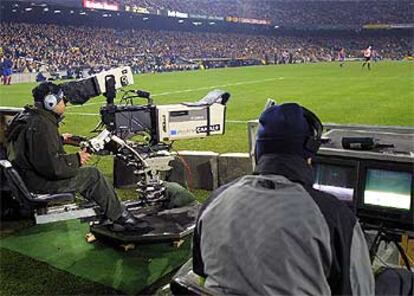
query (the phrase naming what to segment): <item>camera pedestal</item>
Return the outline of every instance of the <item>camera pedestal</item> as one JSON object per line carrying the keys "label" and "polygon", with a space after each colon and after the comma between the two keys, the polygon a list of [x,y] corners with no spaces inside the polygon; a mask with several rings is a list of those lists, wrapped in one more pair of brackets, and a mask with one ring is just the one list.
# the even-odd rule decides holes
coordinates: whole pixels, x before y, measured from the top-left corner
{"label": "camera pedestal", "polygon": [[169,209],[161,209],[160,206],[153,206],[129,208],[130,212],[138,218],[148,222],[149,226],[153,228],[153,230],[144,234],[137,232],[127,231],[129,232],[115,232],[111,230],[111,224],[91,224],[90,231],[97,239],[107,243],[114,244],[144,243],[175,242],[179,241],[191,234],[194,229],[196,219],[200,205],[199,203],[193,203],[184,207]]}

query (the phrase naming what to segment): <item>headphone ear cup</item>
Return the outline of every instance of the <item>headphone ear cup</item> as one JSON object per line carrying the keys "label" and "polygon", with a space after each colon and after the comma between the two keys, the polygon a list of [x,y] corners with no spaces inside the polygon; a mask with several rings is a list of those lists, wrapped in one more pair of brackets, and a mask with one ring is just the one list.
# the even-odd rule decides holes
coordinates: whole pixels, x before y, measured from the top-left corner
{"label": "headphone ear cup", "polygon": [[48,94],[44,99],[44,108],[47,110],[52,111],[56,106],[58,102],[56,95],[52,94]]}
{"label": "headphone ear cup", "polygon": [[316,154],[319,149],[319,148],[321,144],[320,140],[317,140],[313,137],[309,137],[306,141],[305,145],[305,149],[311,153],[314,154]]}
{"label": "headphone ear cup", "polygon": [[323,126],[321,122],[317,116],[312,112],[306,108],[302,107],[304,111],[304,115],[310,127],[312,128],[314,135],[307,138],[305,145],[305,149],[311,153],[316,154],[319,149],[321,145],[321,139],[323,131]]}

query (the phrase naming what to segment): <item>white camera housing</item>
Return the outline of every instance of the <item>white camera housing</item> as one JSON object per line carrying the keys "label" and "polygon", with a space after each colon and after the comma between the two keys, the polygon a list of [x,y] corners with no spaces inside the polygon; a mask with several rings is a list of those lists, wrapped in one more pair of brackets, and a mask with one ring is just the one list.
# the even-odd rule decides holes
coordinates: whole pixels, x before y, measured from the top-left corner
{"label": "white camera housing", "polygon": [[190,106],[183,104],[162,105],[156,106],[158,133],[158,139],[161,141],[170,141],[195,138],[200,138],[212,135],[219,135],[224,134],[225,128],[225,114],[226,106],[219,103],[213,103],[212,105]]}
{"label": "white camera housing", "polygon": [[114,77],[115,81],[115,88],[118,89],[122,88],[126,86],[134,84],[134,79],[131,68],[128,66],[124,66],[105,71],[103,71],[99,73],[85,79],[88,79],[92,77],[95,77],[100,90],[100,93],[105,93],[106,89],[105,85],[107,77]]}

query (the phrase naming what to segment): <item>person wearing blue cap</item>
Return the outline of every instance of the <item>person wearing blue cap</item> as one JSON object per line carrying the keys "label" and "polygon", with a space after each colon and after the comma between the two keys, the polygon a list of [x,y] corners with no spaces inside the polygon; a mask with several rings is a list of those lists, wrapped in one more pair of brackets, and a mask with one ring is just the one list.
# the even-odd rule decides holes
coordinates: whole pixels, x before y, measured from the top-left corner
{"label": "person wearing blue cap", "polygon": [[374,295],[374,280],[370,262],[368,248],[361,228],[352,212],[332,195],[313,189],[313,176],[311,160],[316,154],[320,145],[323,126],[315,114],[294,102],[269,107],[260,115],[255,152],[257,167],[253,175],[244,176],[216,190],[203,205],[199,213],[193,239],[193,271],[206,280],[204,285],[216,294],[235,295]]}

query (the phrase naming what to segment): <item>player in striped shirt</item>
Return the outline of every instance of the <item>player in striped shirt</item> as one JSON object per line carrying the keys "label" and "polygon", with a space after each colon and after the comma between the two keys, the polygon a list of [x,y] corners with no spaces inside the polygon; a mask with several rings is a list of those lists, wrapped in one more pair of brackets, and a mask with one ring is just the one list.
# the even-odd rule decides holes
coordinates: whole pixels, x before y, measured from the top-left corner
{"label": "player in striped shirt", "polygon": [[364,56],[364,63],[362,64],[362,68],[364,68],[366,64],[369,70],[371,70],[371,63],[370,63],[372,55],[372,48],[371,46],[367,46],[369,47],[362,51]]}

